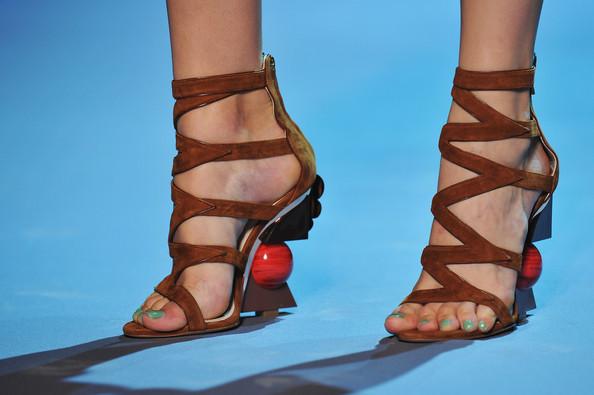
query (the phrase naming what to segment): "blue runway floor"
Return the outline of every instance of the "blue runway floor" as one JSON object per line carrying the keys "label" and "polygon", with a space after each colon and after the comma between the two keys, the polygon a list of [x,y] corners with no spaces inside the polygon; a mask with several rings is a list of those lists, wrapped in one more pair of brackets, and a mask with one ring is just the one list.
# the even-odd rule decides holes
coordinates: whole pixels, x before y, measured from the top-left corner
{"label": "blue runway floor", "polygon": [[390,339],[383,329],[383,318],[409,291],[418,276],[420,251],[426,244],[431,221],[430,204],[436,185],[439,156],[437,138],[448,111],[458,43],[458,7],[452,2],[264,2],[264,47],[275,56],[281,87],[289,112],[313,142],[326,186],[322,213],[308,240],[291,244],[296,264],[290,283],[299,306],[276,319],[248,318],[239,329],[201,337],[172,340],[135,340],[121,337],[121,327],[151,289],[170,269],[166,241],[170,211],[169,184],[175,137],[171,126],[170,57],[165,6],[160,2],[38,2],[0,2],[0,130],[0,289],[0,394],[342,394],[459,393],[590,394],[594,385],[593,296],[594,248],[588,237],[594,199],[593,43],[592,4],[585,1],[545,2],[539,30],[535,106],[543,128],[561,159],[561,181],[555,197],[553,239],[538,244],[544,258],[544,274],[535,288],[538,308],[527,322],[511,334],[487,341],[461,341],[415,346]]}

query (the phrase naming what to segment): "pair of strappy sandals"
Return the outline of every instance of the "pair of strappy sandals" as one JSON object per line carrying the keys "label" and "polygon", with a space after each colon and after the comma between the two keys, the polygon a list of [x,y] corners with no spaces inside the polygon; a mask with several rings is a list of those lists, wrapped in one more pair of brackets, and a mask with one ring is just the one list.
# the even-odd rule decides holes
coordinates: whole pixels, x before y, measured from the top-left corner
{"label": "pair of strappy sandals", "polygon": [[[174,205],[169,234],[169,248],[173,263],[172,271],[154,290],[179,305],[186,315],[187,323],[183,328],[169,332],[160,332],[149,329],[133,321],[126,324],[123,329],[125,334],[132,337],[163,337],[193,335],[230,329],[239,325],[244,295],[250,279],[250,270],[256,250],[265,237],[276,242],[306,238],[314,217],[319,215],[320,207],[317,201],[323,192],[323,182],[317,174],[313,150],[299,128],[287,114],[278,88],[273,57],[266,55],[262,70],[173,81],[174,111],[174,125],[187,112],[233,95],[265,88],[273,104],[275,118],[286,134],[284,138],[235,144],[208,144],[176,133],[177,155],[174,160],[173,175],[182,173],[208,162],[267,158],[294,153],[301,166],[300,178],[291,190],[271,204],[260,204],[195,197],[172,183],[172,198]],[[424,249],[421,259],[423,269],[441,284],[443,288],[413,291],[404,301],[418,303],[470,301],[490,307],[497,314],[497,321],[491,332],[439,331],[431,332],[412,330],[397,334],[399,339],[407,341],[432,341],[461,338],[468,339],[490,336],[511,329],[524,318],[527,306],[519,301],[527,298],[517,297],[511,312],[499,298],[469,284],[448,268],[450,264],[489,263],[520,271],[523,255],[495,246],[458,218],[447,207],[474,196],[507,186],[542,191],[532,210],[530,227],[534,229],[540,212],[548,205],[558,180],[558,158],[546,140],[532,110],[532,120],[525,122],[512,120],[481,101],[473,94],[473,90],[533,90],[535,67],[521,70],[478,72],[457,68],[452,93],[454,101],[480,122],[446,124],[442,130],[439,145],[443,158],[475,173],[476,177],[448,187],[438,192],[433,200],[432,211],[437,221],[463,244],[455,246],[429,246]],[[177,282],[184,269],[206,262],[218,262],[233,265],[235,269],[232,297],[227,311],[218,318],[205,320],[198,305],[189,291]],[[544,175],[511,168],[456,147],[451,142],[492,141],[511,138],[537,138],[551,161],[550,174]],[[174,234],[181,223],[195,216],[218,216],[248,219],[251,225],[238,242],[238,247],[196,245],[174,242]]]}

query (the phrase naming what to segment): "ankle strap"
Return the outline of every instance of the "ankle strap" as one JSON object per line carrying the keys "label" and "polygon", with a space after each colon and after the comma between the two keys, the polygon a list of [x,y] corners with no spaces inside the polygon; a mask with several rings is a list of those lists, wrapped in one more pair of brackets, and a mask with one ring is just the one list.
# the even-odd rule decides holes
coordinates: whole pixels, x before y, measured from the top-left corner
{"label": "ankle strap", "polygon": [[465,70],[458,67],[454,78],[454,86],[462,89],[471,90],[506,90],[529,89],[533,92],[535,67],[533,66],[527,69],[500,71],[484,72]]}
{"label": "ankle strap", "polygon": [[264,69],[255,71],[211,76],[200,78],[191,78],[172,81],[172,92],[175,99],[182,99],[190,97],[199,96],[228,93],[235,93],[263,88],[266,84]]}
{"label": "ankle strap", "polygon": [[178,120],[181,116],[190,111],[236,94],[250,91],[265,88],[267,83],[266,76],[266,69],[269,62],[265,62],[264,66],[261,70],[227,74],[198,78],[191,78],[172,81],[172,90],[173,96],[176,100],[174,107],[174,126],[176,126]]}

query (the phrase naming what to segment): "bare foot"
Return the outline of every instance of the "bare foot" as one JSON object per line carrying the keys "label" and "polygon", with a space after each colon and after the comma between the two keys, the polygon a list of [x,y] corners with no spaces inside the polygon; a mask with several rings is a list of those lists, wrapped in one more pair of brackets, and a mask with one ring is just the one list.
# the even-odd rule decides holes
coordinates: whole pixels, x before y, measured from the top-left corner
{"label": "bare foot", "polygon": [[[207,163],[174,177],[174,181],[177,186],[195,196],[207,198],[235,200],[257,203],[270,203],[289,191],[297,181],[300,173],[300,165],[294,154],[255,160],[243,160]],[[274,118],[272,104],[265,89],[233,96],[188,113],[179,120],[178,133],[208,143],[231,143],[272,139],[286,136]],[[218,317],[226,311],[230,302],[234,269],[230,264],[206,263],[185,269],[178,280],[194,297],[200,308],[205,319]],[[194,217],[181,224],[174,235],[174,241],[200,245],[220,245],[237,247],[237,241],[247,221],[225,217]],[[185,315],[180,307],[154,291],[134,314],[134,320],[150,329],[160,331],[172,331],[183,327],[186,323]]]}

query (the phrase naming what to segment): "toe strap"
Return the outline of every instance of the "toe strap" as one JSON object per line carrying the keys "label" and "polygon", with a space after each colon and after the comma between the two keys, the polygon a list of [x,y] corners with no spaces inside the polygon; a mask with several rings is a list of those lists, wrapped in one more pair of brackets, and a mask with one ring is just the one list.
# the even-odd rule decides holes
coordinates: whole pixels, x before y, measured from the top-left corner
{"label": "toe strap", "polygon": [[[462,255],[468,254],[471,259],[483,263],[491,262],[501,266],[507,266],[508,262],[497,256],[500,254],[487,254],[488,245],[483,244],[482,255],[489,255],[481,257],[479,252],[472,253],[472,248],[461,246],[429,246],[425,248],[421,260],[424,270],[443,287],[440,288],[414,291],[405,299],[403,303],[438,303],[470,301],[480,305],[488,306],[494,311],[498,319],[505,325],[511,324],[515,321],[504,303],[497,296],[473,286],[449,268],[447,264],[452,263],[462,264],[467,263],[464,259],[470,259]],[[514,254],[508,251],[500,249],[495,249],[491,252],[499,253],[513,261],[516,257],[509,257],[507,253]]]}
{"label": "toe strap", "polygon": [[434,303],[461,302],[470,301],[479,305],[484,305],[492,309],[495,313],[499,321],[504,325],[512,324],[514,320],[504,303],[497,297],[487,292],[472,286],[468,285],[457,290],[449,288],[442,288],[413,291],[402,303],[417,303],[421,304]]}
{"label": "toe strap", "polygon": [[159,293],[177,304],[183,311],[186,317],[189,329],[193,331],[196,330],[204,330],[207,326],[200,309],[194,298],[188,290],[181,285],[174,285],[170,287],[165,287],[162,283],[154,289]]}

